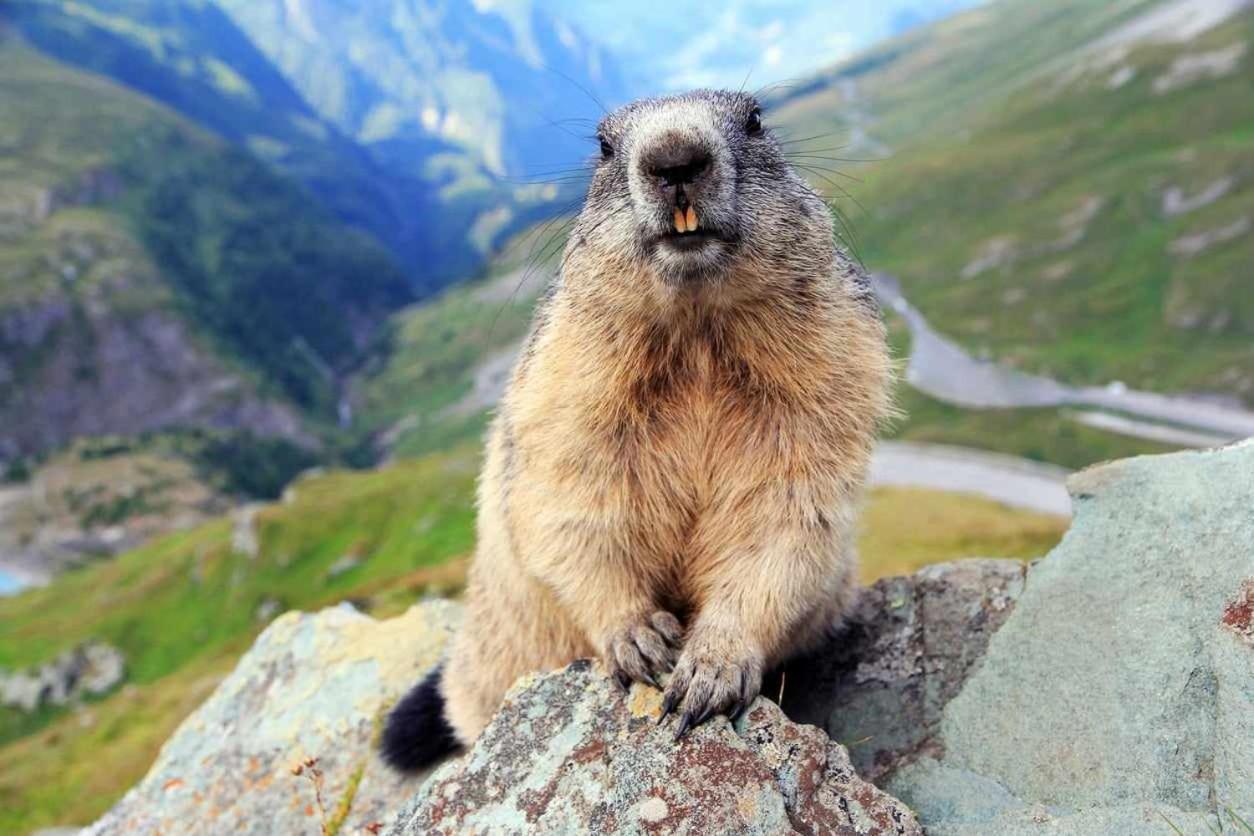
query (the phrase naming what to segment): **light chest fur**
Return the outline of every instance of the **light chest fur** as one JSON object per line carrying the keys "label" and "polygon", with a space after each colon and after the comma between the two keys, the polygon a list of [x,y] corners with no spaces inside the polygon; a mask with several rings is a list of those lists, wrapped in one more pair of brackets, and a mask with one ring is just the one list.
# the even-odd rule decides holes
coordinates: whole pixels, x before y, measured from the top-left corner
{"label": "light chest fur", "polygon": [[[589,525],[616,532],[614,550],[664,591],[662,603],[682,616],[702,607],[710,565],[724,559],[730,543],[747,556],[763,546],[760,540],[795,526],[843,533],[849,522],[846,503],[863,476],[868,435],[873,432],[887,370],[879,324],[864,308],[821,284],[774,298],[722,308],[695,302],[661,311],[637,308],[607,311],[596,301],[558,293],[520,367],[500,415],[505,462],[499,492],[513,548],[534,549],[545,570],[571,558],[566,549],[582,548]],[[764,504],[780,515],[775,526],[762,526],[757,518]],[[573,562],[586,567],[596,555]]]}

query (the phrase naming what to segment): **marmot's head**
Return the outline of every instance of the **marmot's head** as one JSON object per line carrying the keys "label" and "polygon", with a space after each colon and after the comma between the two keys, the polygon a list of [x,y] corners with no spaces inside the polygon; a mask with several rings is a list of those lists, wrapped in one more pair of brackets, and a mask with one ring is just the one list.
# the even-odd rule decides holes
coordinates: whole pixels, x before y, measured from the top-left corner
{"label": "marmot's head", "polygon": [[700,89],[691,93],[634,102],[607,116],[599,125],[600,154],[583,209],[573,232],[568,255],[578,256],[579,270],[603,268],[642,275],[664,291],[734,285],[749,292],[756,281],[762,288],[831,270],[835,251],[831,218],[825,202],[793,170],[753,95]]}

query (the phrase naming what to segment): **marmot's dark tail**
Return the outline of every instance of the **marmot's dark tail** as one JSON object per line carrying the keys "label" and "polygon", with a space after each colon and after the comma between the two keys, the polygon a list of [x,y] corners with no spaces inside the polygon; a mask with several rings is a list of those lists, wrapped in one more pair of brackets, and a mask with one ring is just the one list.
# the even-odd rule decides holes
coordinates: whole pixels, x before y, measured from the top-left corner
{"label": "marmot's dark tail", "polygon": [[457,749],[459,744],[443,713],[444,701],[440,688],[443,665],[435,668],[397,703],[388,716],[380,743],[381,754],[385,761],[399,771],[412,772],[431,765]]}

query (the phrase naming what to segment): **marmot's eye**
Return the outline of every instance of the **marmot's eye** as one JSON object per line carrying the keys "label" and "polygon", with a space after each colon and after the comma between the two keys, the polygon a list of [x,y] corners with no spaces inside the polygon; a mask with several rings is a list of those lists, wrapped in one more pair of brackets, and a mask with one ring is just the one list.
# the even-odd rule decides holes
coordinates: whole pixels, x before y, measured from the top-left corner
{"label": "marmot's eye", "polygon": [[761,113],[760,109],[755,107],[750,113],[745,126],[746,132],[750,135],[755,135],[761,133],[763,127],[761,120]]}
{"label": "marmot's eye", "polygon": [[611,144],[604,138],[599,138],[601,155],[604,159],[608,159],[612,157],[614,153],[614,150]]}

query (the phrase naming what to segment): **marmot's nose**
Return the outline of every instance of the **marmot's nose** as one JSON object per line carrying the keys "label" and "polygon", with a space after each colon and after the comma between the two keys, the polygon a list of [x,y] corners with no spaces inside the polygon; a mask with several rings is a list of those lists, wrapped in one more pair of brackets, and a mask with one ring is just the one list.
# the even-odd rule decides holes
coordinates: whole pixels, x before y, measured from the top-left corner
{"label": "marmot's nose", "polygon": [[649,175],[658,179],[661,185],[670,187],[693,184],[710,168],[711,156],[705,149],[690,146],[684,148],[666,149],[651,155],[644,162],[643,168]]}

